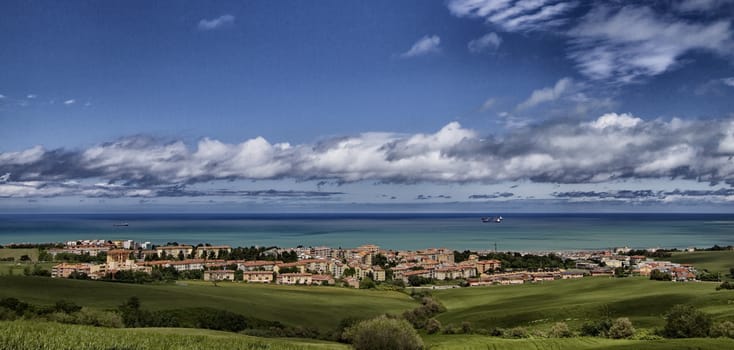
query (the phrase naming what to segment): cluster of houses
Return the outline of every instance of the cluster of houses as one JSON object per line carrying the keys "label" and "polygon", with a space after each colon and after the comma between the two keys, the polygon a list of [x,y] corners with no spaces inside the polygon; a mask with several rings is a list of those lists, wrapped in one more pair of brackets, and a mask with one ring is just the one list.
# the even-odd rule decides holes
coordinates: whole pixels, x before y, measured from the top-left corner
{"label": "cluster of houses", "polygon": [[[273,249],[265,253],[274,255],[285,252],[297,252],[298,260],[294,262],[267,260],[224,260],[219,257],[233,250],[228,246],[211,246],[171,245],[152,248],[149,242],[139,244],[129,240],[115,241],[95,241],[70,241],[62,248],[49,249],[49,253],[56,256],[59,252],[95,255],[102,251],[108,255],[104,264],[80,263],[62,263],[53,267],[52,277],[65,278],[75,272],[85,274],[94,280],[121,270],[151,272],[155,268],[172,268],[178,271],[203,271],[203,279],[209,281],[240,280],[251,283],[271,283],[291,285],[329,285],[340,279],[349,286],[357,287],[367,278],[377,282],[389,280],[401,280],[407,284],[417,277],[434,280],[465,280],[472,286],[499,284],[516,284],[593,276],[613,276],[616,268],[622,267],[640,275],[648,275],[654,270],[669,273],[674,281],[694,280],[697,274],[692,266],[649,260],[643,256],[629,256],[610,251],[570,252],[560,254],[563,258],[575,261],[575,269],[540,272],[516,271],[501,273],[501,260],[481,260],[477,254],[471,255],[466,261],[454,262],[454,251],[444,248],[409,251],[386,250],[374,245],[365,245],[350,249],[323,247],[300,247],[289,249]],[[144,257],[153,255],[162,260],[151,260]]]}

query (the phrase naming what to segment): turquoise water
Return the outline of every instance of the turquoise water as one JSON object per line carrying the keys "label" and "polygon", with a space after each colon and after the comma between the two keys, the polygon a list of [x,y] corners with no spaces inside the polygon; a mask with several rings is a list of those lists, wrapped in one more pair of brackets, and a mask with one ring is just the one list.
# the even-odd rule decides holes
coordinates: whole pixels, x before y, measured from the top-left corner
{"label": "turquoise water", "polygon": [[[527,251],[553,250],[600,249],[621,246],[641,248],[654,247],[709,247],[713,245],[734,245],[734,214],[526,214],[504,215],[505,221],[500,224],[481,223],[478,214],[255,214],[249,215],[227,214],[109,214],[67,215],[63,214],[25,215],[0,215],[0,244],[24,242],[54,242],[82,239],[130,239],[161,244],[174,241],[189,244],[206,243],[245,246],[249,245],[292,247],[300,245],[309,246],[353,247],[369,243],[392,249],[417,249],[431,247],[480,250],[493,249],[495,242],[499,250]],[[127,222],[128,227],[117,227],[112,224]]]}

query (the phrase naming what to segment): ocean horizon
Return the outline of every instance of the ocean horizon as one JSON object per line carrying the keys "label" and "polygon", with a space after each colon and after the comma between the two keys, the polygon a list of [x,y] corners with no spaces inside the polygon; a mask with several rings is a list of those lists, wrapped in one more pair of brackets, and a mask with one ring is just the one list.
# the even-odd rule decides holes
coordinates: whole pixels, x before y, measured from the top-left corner
{"label": "ocean horizon", "polygon": [[0,244],[62,242],[70,240],[95,239],[129,239],[157,244],[172,242],[191,244],[206,243],[236,246],[271,246],[286,247],[307,246],[354,247],[364,244],[375,244],[387,249],[420,249],[432,247],[442,247],[459,250],[493,250],[496,246],[499,251],[550,251],[604,249],[627,246],[634,248],[673,248],[704,247],[734,245],[734,214],[605,213],[526,213],[500,214],[506,219],[501,223],[481,223],[481,213],[279,213],[217,214],[135,213],[105,214],[0,214]]}

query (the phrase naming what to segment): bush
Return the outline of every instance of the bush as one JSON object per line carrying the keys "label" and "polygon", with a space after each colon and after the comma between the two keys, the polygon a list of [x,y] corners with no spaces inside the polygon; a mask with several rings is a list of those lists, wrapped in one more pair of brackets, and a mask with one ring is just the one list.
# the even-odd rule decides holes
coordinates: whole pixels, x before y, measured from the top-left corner
{"label": "bush", "polygon": [[734,283],[731,283],[727,281],[725,281],[715,288],[718,290],[724,289],[729,290],[734,289]]}
{"label": "bush", "polygon": [[440,332],[442,327],[440,321],[439,321],[434,318],[432,318],[427,321],[425,328],[427,333],[430,334],[434,334]]}
{"label": "bush", "polygon": [[522,327],[515,327],[505,331],[503,334],[505,338],[528,338],[529,334],[526,328]]}
{"label": "bush", "polygon": [[723,337],[734,338],[734,323],[730,321],[725,321],[714,324],[711,330],[710,335],[713,337]]}
{"label": "bush", "polygon": [[710,332],[712,324],[712,320],[710,316],[696,309],[690,305],[675,305],[666,315],[666,324],[662,332],[663,336],[670,338],[683,338],[706,337]]}
{"label": "bush", "polygon": [[673,280],[672,279],[671,275],[656,269],[652,270],[650,276],[650,280],[669,281]]}
{"label": "bush", "polygon": [[570,337],[574,334],[569,330],[568,325],[564,322],[556,322],[552,327],[549,333],[550,338],[551,337],[558,338],[565,338]]}
{"label": "bush", "polygon": [[424,348],[423,342],[413,327],[406,320],[400,319],[393,319],[382,316],[377,318],[361,322],[347,330],[347,336],[356,350],[381,350],[385,349],[404,350],[415,350]]}
{"label": "bush", "polygon": [[607,318],[601,320],[595,321],[591,321],[583,324],[581,328],[581,335],[588,336],[599,336],[606,337],[612,325],[612,320]]}
{"label": "bush", "polygon": [[617,339],[629,338],[633,336],[635,332],[635,330],[631,322],[628,318],[624,317],[622,318],[618,318],[613,322],[608,334],[610,338]]}
{"label": "bush", "polygon": [[463,321],[461,325],[461,329],[462,333],[467,334],[472,333],[472,327],[471,322],[467,321]]}

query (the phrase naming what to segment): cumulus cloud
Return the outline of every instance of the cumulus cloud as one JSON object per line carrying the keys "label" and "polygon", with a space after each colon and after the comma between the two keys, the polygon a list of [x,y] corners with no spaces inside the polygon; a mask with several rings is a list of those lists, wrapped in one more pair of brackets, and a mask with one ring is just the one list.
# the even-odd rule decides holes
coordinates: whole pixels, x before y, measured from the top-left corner
{"label": "cumulus cloud", "polygon": [[528,99],[524,101],[517,106],[518,109],[525,109],[534,107],[540,104],[557,100],[574,89],[574,83],[572,79],[568,78],[562,78],[553,86],[540,89],[533,91]]}
{"label": "cumulus cloud", "polygon": [[70,100],[65,100],[63,103],[66,105],[70,105],[75,103],[77,101],[74,99],[68,99]]}
{"label": "cumulus cloud", "polygon": [[430,36],[426,35],[414,43],[409,50],[399,55],[403,58],[409,58],[440,52],[440,43],[441,41],[439,36],[435,35]]}
{"label": "cumulus cloud", "polygon": [[581,191],[555,192],[551,194],[553,197],[563,199],[588,201],[599,200],[643,201],[667,202],[685,199],[723,200],[730,201],[734,200],[734,189],[728,188],[722,188],[714,190],[684,190],[676,189],[672,191],[654,190],[647,189],[641,190],[624,190],[602,191]]}
{"label": "cumulus cloud", "polygon": [[[5,196],[23,190],[33,194],[57,193],[61,188],[70,193],[81,189],[72,182],[95,181],[111,185],[83,188],[85,194],[94,195],[113,190],[128,195],[155,195],[165,188],[176,185],[190,185],[218,180],[252,180],[285,179],[345,182],[372,181],[384,183],[497,183],[507,181],[531,181],[541,183],[598,183],[623,179],[690,179],[703,182],[734,184],[734,119],[686,121],[680,120],[647,120],[628,114],[607,113],[592,121],[557,120],[521,126],[501,134],[482,134],[453,122],[433,133],[420,134],[368,133],[330,139],[314,144],[271,143],[260,137],[233,144],[211,139],[202,139],[192,148],[180,141],[166,142],[149,137],[133,136],[79,150],[33,148],[15,152],[0,153],[0,173],[4,180],[0,185]],[[120,192],[134,190],[152,192]]]}
{"label": "cumulus cloud", "polygon": [[458,17],[478,18],[507,32],[521,32],[546,31],[566,40],[568,44],[568,56],[586,77],[597,80],[608,80],[620,83],[634,82],[669,71],[680,65],[685,54],[692,52],[706,52],[729,58],[734,48],[731,25],[733,2],[725,0],[693,0],[651,5],[622,2],[589,2],[590,6],[580,6],[578,1],[559,2],[554,0],[451,0],[446,4],[451,13]]}
{"label": "cumulus cloud", "polygon": [[494,32],[491,32],[479,38],[470,41],[467,46],[470,52],[475,53],[479,53],[487,51],[494,51],[498,49],[502,42],[502,38]]}
{"label": "cumulus cloud", "polygon": [[228,26],[233,25],[235,21],[235,16],[228,14],[226,14],[219,17],[212,19],[201,19],[198,24],[198,29],[205,31],[221,28]]}

